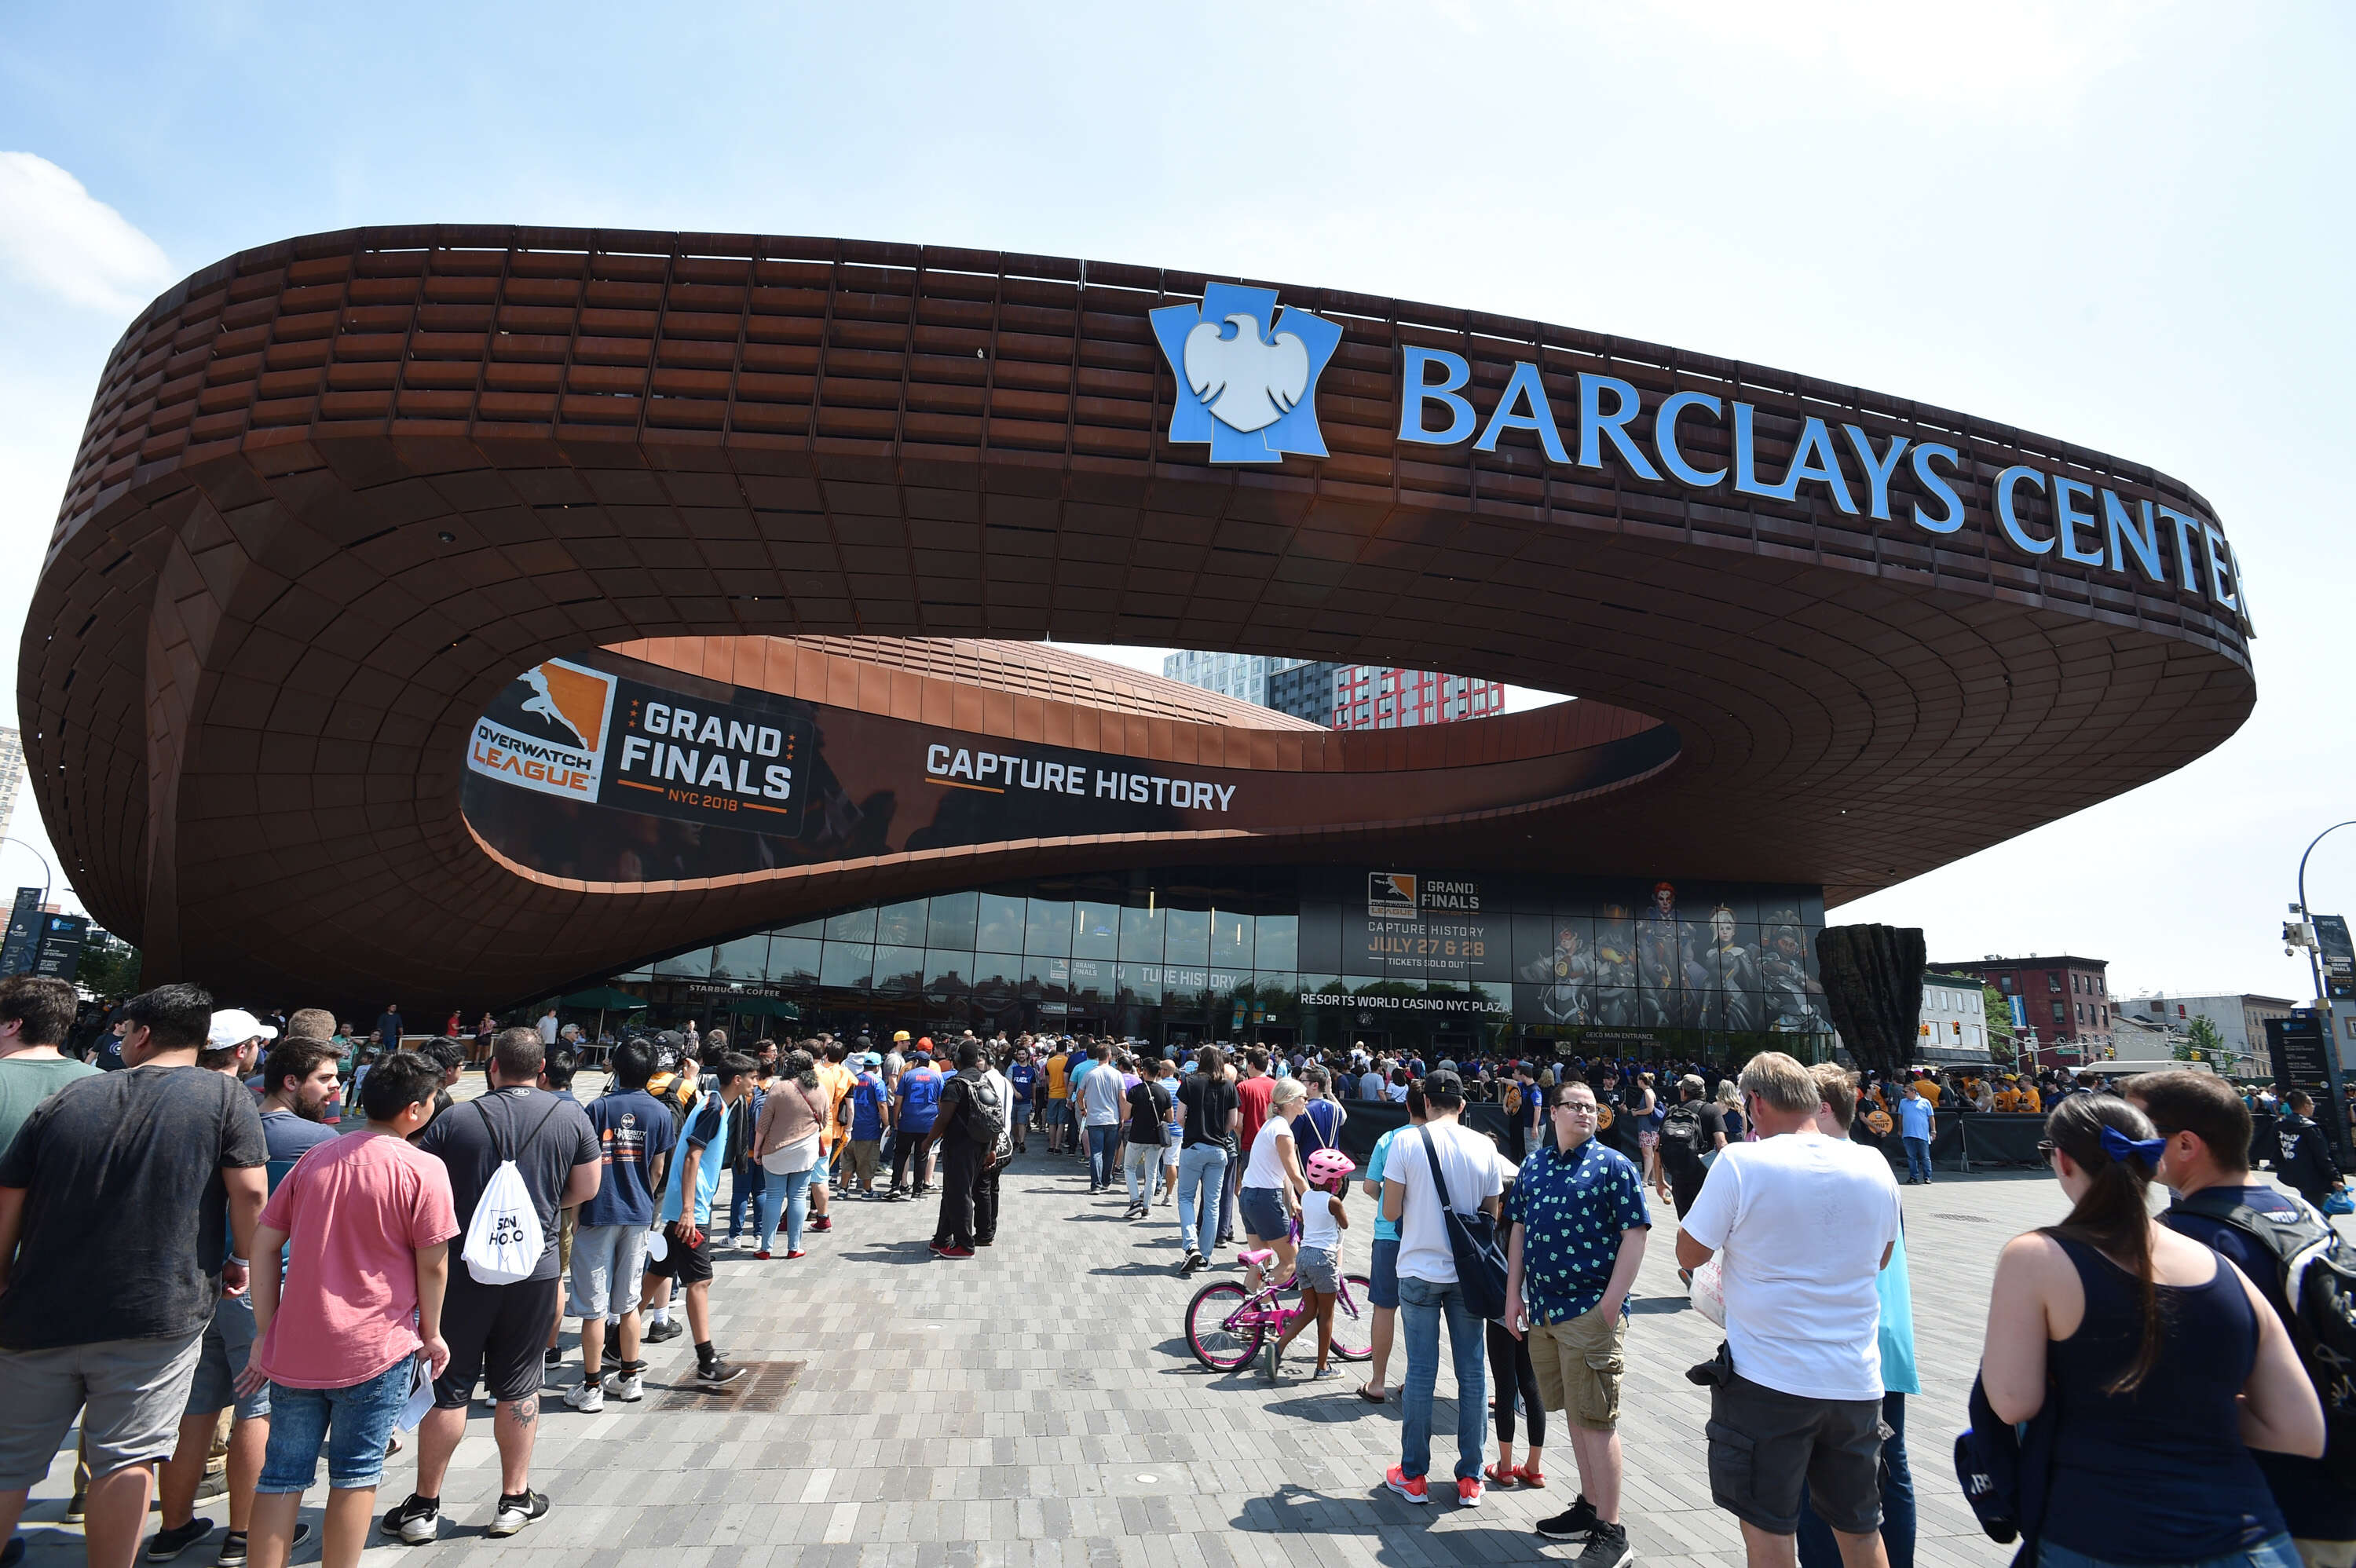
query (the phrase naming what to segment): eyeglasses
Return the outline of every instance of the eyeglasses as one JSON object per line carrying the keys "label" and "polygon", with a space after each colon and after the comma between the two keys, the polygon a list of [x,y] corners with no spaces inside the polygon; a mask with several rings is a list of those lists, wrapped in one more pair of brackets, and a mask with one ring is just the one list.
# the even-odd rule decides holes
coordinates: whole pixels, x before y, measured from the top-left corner
{"label": "eyeglasses", "polygon": [[1599,1106],[1591,1102],[1578,1102],[1563,1101],[1557,1104],[1551,1108],[1558,1112],[1568,1112],[1590,1115],[1598,1114]]}
{"label": "eyeglasses", "polygon": [[2058,1147],[2052,1140],[2041,1140],[2034,1147],[2040,1158],[2050,1162]]}

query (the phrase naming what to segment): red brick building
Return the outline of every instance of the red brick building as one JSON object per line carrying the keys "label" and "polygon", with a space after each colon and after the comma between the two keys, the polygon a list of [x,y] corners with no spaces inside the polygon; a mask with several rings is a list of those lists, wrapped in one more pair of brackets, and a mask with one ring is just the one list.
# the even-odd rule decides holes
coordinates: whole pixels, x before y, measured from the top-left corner
{"label": "red brick building", "polygon": [[1392,667],[1362,664],[1340,666],[1334,672],[1332,728],[1338,731],[1403,728],[1489,717],[1504,710],[1505,685],[1501,682]]}
{"label": "red brick building", "polygon": [[1938,971],[1976,976],[2008,997],[2022,998],[2027,1026],[2036,1031],[2040,1066],[2070,1066],[2081,1061],[2100,1059],[2112,1042],[2105,961],[2068,955],[2010,958],[1991,955],[1979,961],[1943,963],[1930,966]]}

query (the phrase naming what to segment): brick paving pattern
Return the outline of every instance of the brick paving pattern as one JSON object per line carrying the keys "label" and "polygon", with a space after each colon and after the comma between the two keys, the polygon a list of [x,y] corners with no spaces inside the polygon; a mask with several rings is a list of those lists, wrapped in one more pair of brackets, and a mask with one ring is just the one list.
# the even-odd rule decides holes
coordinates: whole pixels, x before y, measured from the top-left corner
{"label": "brick paving pattern", "polygon": [[[1288,1360],[1286,1382],[1205,1372],[1184,1347],[1173,1210],[1129,1224],[1120,1195],[1090,1200],[1078,1161],[1047,1158],[1037,1137],[1003,1180],[1005,1212],[997,1245],[969,1262],[934,1261],[926,1252],[936,1204],[838,1202],[834,1231],[808,1237],[803,1263],[723,1253],[713,1296],[716,1343],[757,1371],[726,1403],[690,1398],[693,1356],[685,1338],[651,1349],[646,1401],[584,1417],[548,1396],[532,1481],[553,1499],[552,1514],[505,1542],[484,1536],[498,1485],[487,1409],[479,1405],[444,1489],[441,1540],[426,1547],[372,1547],[370,1564],[622,1568],[657,1551],[667,1568],[1347,1568],[1571,1560],[1579,1547],[1537,1537],[1531,1523],[1569,1506],[1578,1488],[1568,1438],[1551,1432],[1546,1491],[1492,1492],[1479,1509],[1411,1506],[1380,1488],[1399,1451],[1399,1407],[1355,1399],[1360,1369],[1312,1383],[1305,1354]],[[1910,1401],[1908,1435],[1920,1501],[1924,1568],[2004,1563],[2012,1553],[1981,1536],[1954,1487],[1950,1455],[1978,1353],[1990,1275],[2002,1242],[2064,1210],[2051,1179],[2015,1174],[1950,1178],[1904,1192],[1924,1394]],[[1740,1564],[1739,1530],[1708,1499],[1702,1431],[1708,1396],[1681,1374],[1714,1351],[1719,1333],[1687,1306],[1675,1276],[1665,1205],[1633,1301],[1622,1431],[1629,1473],[1624,1514],[1640,1564]],[[32,1568],[81,1562],[80,1534],[59,1524],[70,1480],[70,1446],[27,1510]],[[1433,1475],[1452,1466],[1453,1384],[1443,1349]],[[1354,1196],[1344,1267],[1363,1268],[1374,1206]],[[407,1453],[389,1464],[380,1509],[406,1495],[413,1467]],[[560,1387],[580,1376],[571,1329]],[[218,1535],[181,1559],[209,1563]],[[225,1524],[222,1499],[198,1505]]]}

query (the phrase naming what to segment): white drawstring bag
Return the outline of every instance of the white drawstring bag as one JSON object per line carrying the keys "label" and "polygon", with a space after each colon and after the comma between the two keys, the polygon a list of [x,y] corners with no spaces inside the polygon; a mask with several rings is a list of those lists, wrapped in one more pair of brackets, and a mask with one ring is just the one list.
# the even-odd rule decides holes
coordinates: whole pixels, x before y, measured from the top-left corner
{"label": "white drawstring bag", "polygon": [[[546,1235],[515,1158],[520,1148],[506,1155],[477,1201],[469,1222],[462,1252],[470,1275],[479,1284],[498,1286],[531,1278],[546,1251]],[[496,1148],[498,1141],[497,1125],[479,1098],[474,1104]],[[533,1128],[534,1136],[554,1113],[555,1101]],[[532,1138],[527,1137],[521,1147],[528,1147]]]}
{"label": "white drawstring bag", "polygon": [[1694,1271],[1689,1289],[1689,1299],[1696,1309],[1712,1324],[1724,1328],[1726,1321],[1722,1254],[1713,1256]]}

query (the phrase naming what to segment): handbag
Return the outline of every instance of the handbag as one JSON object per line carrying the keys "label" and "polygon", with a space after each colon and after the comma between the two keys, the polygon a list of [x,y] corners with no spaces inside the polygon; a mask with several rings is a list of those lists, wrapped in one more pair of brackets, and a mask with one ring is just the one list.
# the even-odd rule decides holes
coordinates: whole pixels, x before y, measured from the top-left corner
{"label": "handbag", "polygon": [[1494,1221],[1484,1212],[1463,1213],[1454,1210],[1429,1126],[1419,1128],[1441,1209],[1461,1288],[1468,1309],[1477,1317],[1493,1320],[1503,1317],[1506,1304],[1507,1263],[1496,1239]]}

